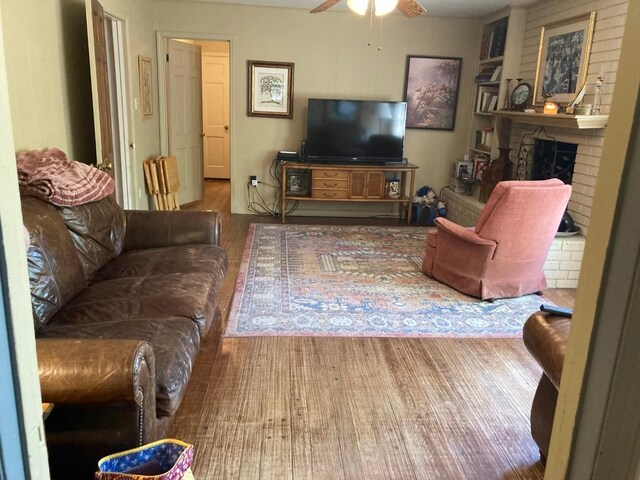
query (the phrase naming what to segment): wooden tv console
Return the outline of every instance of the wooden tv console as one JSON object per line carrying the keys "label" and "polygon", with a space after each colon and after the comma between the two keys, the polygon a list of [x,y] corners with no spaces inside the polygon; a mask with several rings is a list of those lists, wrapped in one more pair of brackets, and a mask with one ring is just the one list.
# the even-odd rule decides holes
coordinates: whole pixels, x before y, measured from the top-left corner
{"label": "wooden tv console", "polygon": [[[340,165],[318,164],[299,162],[284,162],[280,163],[281,175],[281,221],[285,224],[287,201],[368,202],[405,204],[405,209],[401,211],[402,217],[406,214],[407,224],[411,223],[411,210],[416,171],[418,167],[410,163],[391,165]],[[287,178],[287,170],[308,171],[308,196],[288,191]],[[388,198],[385,189],[385,183],[391,173],[400,174],[400,198]]]}

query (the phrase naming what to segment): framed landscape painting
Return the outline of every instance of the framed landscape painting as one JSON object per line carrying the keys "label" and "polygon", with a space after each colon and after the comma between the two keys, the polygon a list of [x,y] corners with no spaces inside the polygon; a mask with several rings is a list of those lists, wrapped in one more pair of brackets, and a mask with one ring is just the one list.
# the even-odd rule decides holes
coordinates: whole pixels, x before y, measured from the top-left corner
{"label": "framed landscape painting", "polygon": [[293,93],[294,63],[255,61],[248,61],[248,76],[249,80],[248,89],[248,116],[287,118],[291,119],[293,115]]}
{"label": "framed landscape painting", "polygon": [[550,96],[553,102],[564,104],[570,103],[586,82],[590,52],[595,22],[595,12],[591,12],[584,15],[556,22],[542,27],[539,48],[533,98],[535,104],[543,104],[546,96]]}
{"label": "framed landscape painting", "polygon": [[454,130],[461,70],[462,59],[457,57],[408,56],[407,60],[404,99],[407,103],[407,128],[443,130]]}

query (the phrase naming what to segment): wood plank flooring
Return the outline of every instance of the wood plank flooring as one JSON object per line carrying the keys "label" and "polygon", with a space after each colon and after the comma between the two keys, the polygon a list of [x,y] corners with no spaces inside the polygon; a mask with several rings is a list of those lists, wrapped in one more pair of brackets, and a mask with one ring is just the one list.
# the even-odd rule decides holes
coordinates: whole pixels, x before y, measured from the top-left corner
{"label": "wood plank flooring", "polygon": [[[222,213],[222,243],[230,258],[230,270],[221,295],[222,319],[202,344],[186,394],[170,435],[196,444],[194,472],[197,479],[518,479],[543,479],[537,448],[529,433],[529,409],[541,370],[530,357],[520,339],[419,339],[262,337],[221,339],[233,294],[249,223],[276,222],[275,218],[229,214],[229,182],[206,182],[206,200],[187,206],[193,209],[219,209]],[[557,289],[544,292],[556,303],[572,307],[574,291]],[[353,219],[319,219],[290,217],[291,223],[353,223]],[[397,220],[359,219],[357,223],[398,224]]]}

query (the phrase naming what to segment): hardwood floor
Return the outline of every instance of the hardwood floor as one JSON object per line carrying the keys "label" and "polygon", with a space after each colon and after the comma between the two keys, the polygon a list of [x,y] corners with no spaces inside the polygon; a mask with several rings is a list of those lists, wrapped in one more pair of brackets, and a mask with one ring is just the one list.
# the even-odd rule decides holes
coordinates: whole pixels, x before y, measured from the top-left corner
{"label": "hardwood floor", "polygon": [[[537,448],[529,433],[529,408],[541,372],[519,339],[427,339],[262,337],[221,339],[233,294],[249,223],[276,222],[276,218],[229,214],[229,182],[206,182],[206,200],[187,206],[194,209],[218,209],[222,211],[222,244],[230,256],[230,270],[221,295],[222,319],[203,344],[185,397],[170,435],[196,444],[195,478],[206,479],[543,479]],[[573,305],[573,290],[556,289],[545,292],[554,302],[568,307]],[[291,217],[292,223],[352,223],[353,219]],[[359,219],[357,223],[398,224],[397,220]]]}

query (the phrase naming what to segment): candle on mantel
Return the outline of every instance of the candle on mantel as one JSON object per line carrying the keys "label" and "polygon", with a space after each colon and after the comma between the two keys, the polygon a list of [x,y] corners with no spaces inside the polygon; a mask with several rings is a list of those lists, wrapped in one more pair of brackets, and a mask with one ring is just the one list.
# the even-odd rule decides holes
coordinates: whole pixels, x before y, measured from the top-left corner
{"label": "candle on mantel", "polygon": [[553,102],[545,102],[544,104],[543,113],[553,115],[558,113],[558,104]]}

